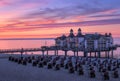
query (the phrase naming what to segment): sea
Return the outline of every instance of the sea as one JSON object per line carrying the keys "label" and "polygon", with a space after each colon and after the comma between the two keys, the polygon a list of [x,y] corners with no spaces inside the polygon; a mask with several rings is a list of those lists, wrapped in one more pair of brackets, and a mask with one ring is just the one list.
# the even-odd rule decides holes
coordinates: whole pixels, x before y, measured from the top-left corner
{"label": "sea", "polygon": [[[14,49],[29,48],[41,48],[41,46],[51,46],[55,45],[55,40],[53,39],[37,39],[31,38],[33,39],[0,39],[0,50],[3,49]],[[120,58],[120,48],[116,48],[118,49],[114,51],[114,57],[116,58]],[[120,46],[120,38],[114,38],[114,44],[119,44]],[[36,54],[40,55],[43,53],[41,52],[27,52],[23,54]],[[54,55],[54,51],[49,51],[49,53],[48,51],[49,55]],[[68,55],[73,55],[74,53],[72,51],[68,51]],[[64,52],[62,51],[57,52],[60,54],[58,55],[64,55]],[[83,52],[79,52],[79,56],[83,56]],[[105,54],[105,53],[103,52],[101,53],[104,58]],[[92,53],[92,56],[94,56],[94,53]],[[17,53],[15,54],[19,54],[21,53]],[[46,52],[45,53],[46,55]]]}

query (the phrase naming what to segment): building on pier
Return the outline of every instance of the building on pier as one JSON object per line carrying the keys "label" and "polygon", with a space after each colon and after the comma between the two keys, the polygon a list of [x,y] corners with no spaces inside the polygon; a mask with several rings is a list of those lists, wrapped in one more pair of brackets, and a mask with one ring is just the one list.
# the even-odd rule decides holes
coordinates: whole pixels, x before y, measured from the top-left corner
{"label": "building on pier", "polygon": [[78,51],[82,51],[86,52],[90,53],[88,52],[93,52],[97,51],[95,52],[104,51],[108,51],[112,48],[110,47],[113,47],[113,38],[111,33],[108,34],[108,33],[103,34],[105,35],[97,33],[91,34],[82,34],[82,32],[80,28],[79,27],[78,32],[75,36],[73,29],[71,29],[69,35],[67,36],[63,35],[59,37],[58,36],[55,40],[56,46],[58,46],[60,48],[67,48],[68,50],[72,50],[76,48],[77,48]]}

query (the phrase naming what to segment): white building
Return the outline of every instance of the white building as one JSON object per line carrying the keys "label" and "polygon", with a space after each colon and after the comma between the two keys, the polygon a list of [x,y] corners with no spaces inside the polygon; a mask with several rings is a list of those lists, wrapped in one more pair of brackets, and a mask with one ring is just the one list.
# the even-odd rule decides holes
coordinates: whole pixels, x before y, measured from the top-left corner
{"label": "white building", "polygon": [[78,48],[78,50],[82,51],[84,50],[93,52],[92,51],[100,50],[100,51],[109,49],[109,48],[113,46],[113,39],[111,33],[107,34],[106,32],[105,35],[99,34],[98,33],[92,34],[87,34],[83,35],[80,28],[79,27],[77,35],[74,35],[74,33],[72,29],[70,30],[70,34],[67,36],[64,35],[60,37],[58,37],[55,39],[56,43],[56,46],[63,48],[62,47],[68,48],[66,49],[70,50],[76,48]]}

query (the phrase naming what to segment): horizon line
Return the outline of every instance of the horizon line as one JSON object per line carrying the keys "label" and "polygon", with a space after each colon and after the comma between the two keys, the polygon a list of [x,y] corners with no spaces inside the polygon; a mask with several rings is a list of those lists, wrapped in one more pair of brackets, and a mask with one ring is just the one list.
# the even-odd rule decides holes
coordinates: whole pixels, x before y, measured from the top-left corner
{"label": "horizon line", "polygon": [[0,38],[0,40],[51,40],[56,38]]}
{"label": "horizon line", "polygon": [[[51,40],[56,38],[0,38],[0,40]],[[115,38],[120,38],[120,37],[112,37]]]}

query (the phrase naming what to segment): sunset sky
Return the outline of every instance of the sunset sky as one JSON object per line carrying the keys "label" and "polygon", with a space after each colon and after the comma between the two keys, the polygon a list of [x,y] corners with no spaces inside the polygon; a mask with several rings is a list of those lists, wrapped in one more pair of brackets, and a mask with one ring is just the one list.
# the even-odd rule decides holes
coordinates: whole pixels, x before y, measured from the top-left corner
{"label": "sunset sky", "polygon": [[84,34],[85,33],[91,33],[98,32],[103,34],[107,32],[107,33],[111,32],[114,38],[115,37],[120,37],[120,0],[0,0],[0,38],[54,38],[63,34],[68,34],[70,29],[73,28],[75,33],[76,33],[78,28],[81,28]]}

